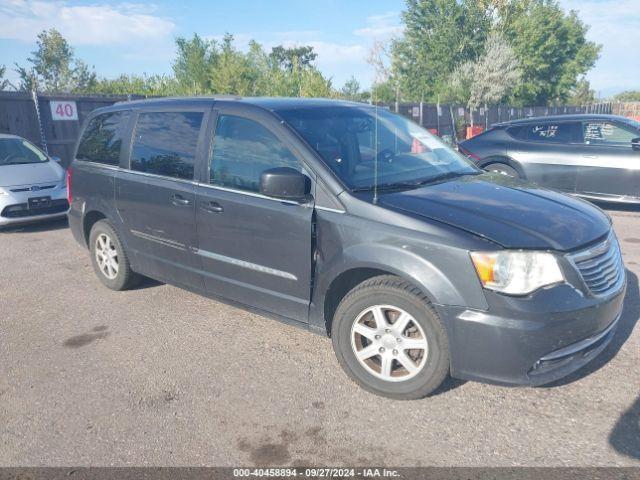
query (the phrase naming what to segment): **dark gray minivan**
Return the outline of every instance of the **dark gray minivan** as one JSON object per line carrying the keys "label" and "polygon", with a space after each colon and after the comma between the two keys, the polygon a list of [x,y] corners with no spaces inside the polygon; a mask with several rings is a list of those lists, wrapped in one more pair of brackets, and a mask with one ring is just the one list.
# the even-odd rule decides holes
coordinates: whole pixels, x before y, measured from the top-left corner
{"label": "dark gray minivan", "polygon": [[593,359],[611,341],[622,310],[626,279],[619,247],[608,216],[591,204],[501,175],[482,171],[417,125],[386,110],[367,105],[331,100],[217,97],[150,100],[122,103],[95,111],[87,118],[68,177],[70,227],[77,241],[88,247],[96,274],[105,285],[117,291],[131,286],[144,275],[330,335],[340,364],[353,379],[371,392],[399,399],[420,398],[434,391],[447,376],[510,384],[541,385],[565,376]]}

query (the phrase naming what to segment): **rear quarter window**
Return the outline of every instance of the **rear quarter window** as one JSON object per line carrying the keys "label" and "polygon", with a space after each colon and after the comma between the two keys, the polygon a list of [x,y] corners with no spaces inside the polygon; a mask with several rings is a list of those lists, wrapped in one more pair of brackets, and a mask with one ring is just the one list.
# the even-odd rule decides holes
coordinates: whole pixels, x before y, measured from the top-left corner
{"label": "rear quarter window", "polygon": [[522,132],[523,134],[524,127],[520,126],[511,126],[506,129],[506,131],[511,137],[515,139],[520,139],[522,136]]}
{"label": "rear quarter window", "polygon": [[87,125],[80,140],[76,157],[77,160],[116,166],[119,164],[121,148],[123,140],[128,133],[128,129],[129,111],[120,111],[122,112],[105,113],[92,118]]}

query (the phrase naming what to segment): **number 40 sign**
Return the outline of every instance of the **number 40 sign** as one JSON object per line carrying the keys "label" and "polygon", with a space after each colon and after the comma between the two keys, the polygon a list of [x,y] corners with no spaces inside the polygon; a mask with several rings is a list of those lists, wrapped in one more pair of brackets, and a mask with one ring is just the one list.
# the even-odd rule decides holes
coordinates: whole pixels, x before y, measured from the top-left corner
{"label": "number 40 sign", "polygon": [[50,106],[51,110],[52,120],[57,121],[74,120],[78,120],[77,110],[75,101],[50,101]]}

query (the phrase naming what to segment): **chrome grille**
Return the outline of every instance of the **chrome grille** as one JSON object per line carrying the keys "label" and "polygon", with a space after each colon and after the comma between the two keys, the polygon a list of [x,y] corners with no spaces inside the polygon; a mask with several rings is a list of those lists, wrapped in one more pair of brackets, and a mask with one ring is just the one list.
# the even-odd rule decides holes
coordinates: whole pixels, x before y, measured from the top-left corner
{"label": "chrome grille", "polygon": [[625,277],[624,267],[618,242],[612,231],[606,240],[588,249],[576,253],[570,256],[571,259],[577,268],[590,292],[595,295],[599,296],[603,296],[616,291],[623,285]]}

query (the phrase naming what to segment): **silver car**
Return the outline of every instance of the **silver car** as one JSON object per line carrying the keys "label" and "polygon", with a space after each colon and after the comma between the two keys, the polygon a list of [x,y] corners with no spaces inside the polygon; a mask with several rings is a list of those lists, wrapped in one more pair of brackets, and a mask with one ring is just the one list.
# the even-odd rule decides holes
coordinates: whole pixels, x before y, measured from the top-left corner
{"label": "silver car", "polygon": [[591,115],[581,114],[523,119],[495,125],[489,130],[460,144],[460,151],[468,156],[484,169],[522,178],[560,191],[590,199],[623,203],[640,203],[640,123],[632,119],[613,115]]}
{"label": "silver car", "polygon": [[26,139],[12,135],[0,134],[0,228],[9,225],[13,224],[37,221],[65,216],[69,207],[66,184],[65,171],[55,157],[50,157]]}

